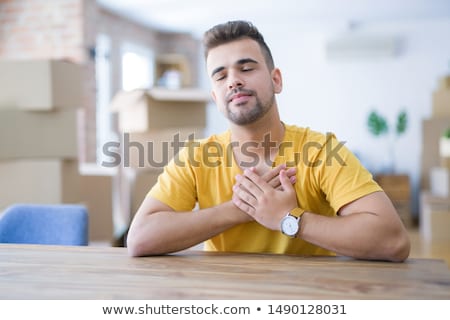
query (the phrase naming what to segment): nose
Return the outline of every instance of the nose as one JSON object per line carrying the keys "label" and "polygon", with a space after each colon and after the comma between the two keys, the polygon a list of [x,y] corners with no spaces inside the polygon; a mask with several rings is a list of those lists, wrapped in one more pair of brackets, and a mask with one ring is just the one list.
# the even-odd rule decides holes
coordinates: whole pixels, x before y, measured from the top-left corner
{"label": "nose", "polygon": [[239,87],[243,87],[244,86],[244,82],[242,78],[235,74],[229,74],[228,79],[228,88],[230,89],[234,89]]}

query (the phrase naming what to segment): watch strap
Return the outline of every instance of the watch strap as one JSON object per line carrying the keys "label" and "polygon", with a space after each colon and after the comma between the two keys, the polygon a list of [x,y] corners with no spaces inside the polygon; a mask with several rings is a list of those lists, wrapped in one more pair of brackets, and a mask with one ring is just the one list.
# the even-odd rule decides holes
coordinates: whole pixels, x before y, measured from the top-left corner
{"label": "watch strap", "polygon": [[302,216],[305,211],[306,210],[298,207],[297,207],[295,208],[291,210],[290,210],[289,214],[292,216],[293,216],[298,219]]}

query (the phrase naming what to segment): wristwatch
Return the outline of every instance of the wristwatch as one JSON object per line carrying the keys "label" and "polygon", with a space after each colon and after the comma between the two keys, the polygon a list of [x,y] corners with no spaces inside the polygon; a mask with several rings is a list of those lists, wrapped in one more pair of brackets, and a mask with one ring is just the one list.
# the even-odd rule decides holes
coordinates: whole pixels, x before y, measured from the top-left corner
{"label": "wristwatch", "polygon": [[300,225],[301,217],[305,210],[300,208],[294,208],[294,209],[287,213],[285,217],[281,220],[280,225],[281,232],[285,235],[294,238],[296,237],[300,229]]}

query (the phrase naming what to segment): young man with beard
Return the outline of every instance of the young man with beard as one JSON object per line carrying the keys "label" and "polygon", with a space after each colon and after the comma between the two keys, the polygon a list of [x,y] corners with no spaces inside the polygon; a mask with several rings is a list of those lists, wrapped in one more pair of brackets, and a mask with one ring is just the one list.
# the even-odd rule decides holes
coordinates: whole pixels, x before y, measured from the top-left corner
{"label": "young man with beard", "polygon": [[[206,67],[212,86],[212,96],[219,110],[229,120],[229,130],[202,140],[189,142],[169,164],[147,196],[133,219],[126,242],[131,256],[141,256],[171,253],[205,242],[205,251],[256,252],[305,255],[342,255],[362,259],[402,261],[408,257],[410,248],[408,235],[392,203],[353,154],[331,134],[325,135],[306,128],[289,125],[281,121],[275,96],[282,91],[282,78],[280,70],[275,67],[270,51],[261,34],[251,23],[244,21],[232,21],[212,27],[204,36]],[[199,209],[192,211],[198,202]]]}

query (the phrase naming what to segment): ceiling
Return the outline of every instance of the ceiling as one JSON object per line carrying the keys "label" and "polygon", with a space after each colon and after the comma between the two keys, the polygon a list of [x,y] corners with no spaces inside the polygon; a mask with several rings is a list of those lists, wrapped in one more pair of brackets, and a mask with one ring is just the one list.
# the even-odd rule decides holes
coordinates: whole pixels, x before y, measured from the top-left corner
{"label": "ceiling", "polygon": [[260,29],[262,25],[273,26],[280,24],[295,24],[341,22],[351,24],[378,21],[388,21],[428,19],[450,19],[450,0],[314,0],[231,0],[223,1],[201,0],[97,0],[98,5],[143,25],[167,31],[187,32],[196,35],[201,35],[205,30],[218,23],[239,19],[244,19],[254,22]]}

